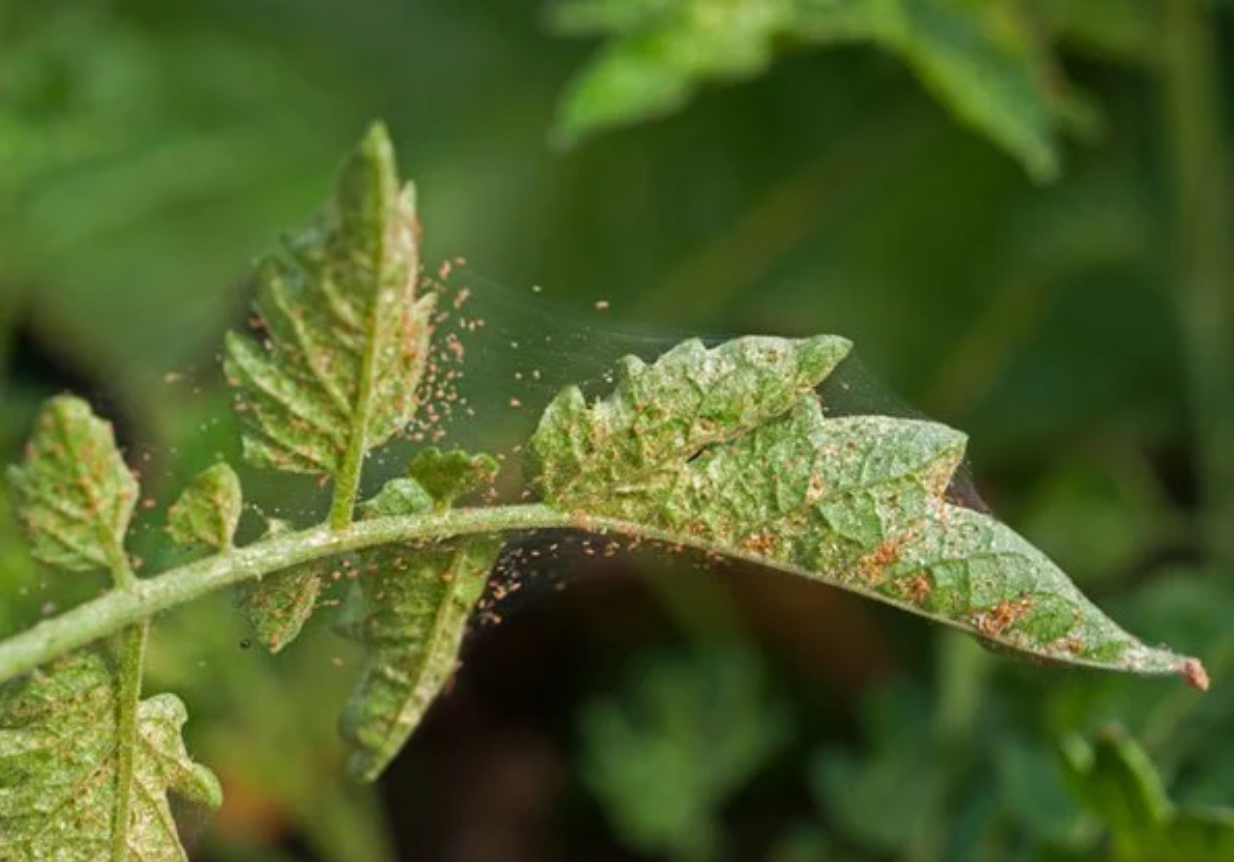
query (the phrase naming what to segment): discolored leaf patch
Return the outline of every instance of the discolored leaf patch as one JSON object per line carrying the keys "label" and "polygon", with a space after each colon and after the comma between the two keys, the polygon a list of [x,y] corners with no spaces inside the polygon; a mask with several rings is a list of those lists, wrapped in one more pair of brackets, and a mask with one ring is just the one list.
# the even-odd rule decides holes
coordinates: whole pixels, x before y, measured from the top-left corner
{"label": "discolored leaf patch", "polygon": [[38,416],[23,464],[9,469],[8,475],[18,518],[29,538],[33,555],[45,564],[72,571],[128,568],[123,542],[140,490],[116,447],[112,425],[95,416],[86,402],[71,396],[59,396],[48,401]]}
{"label": "discolored leaf patch", "polygon": [[122,802],[117,797],[123,747],[131,744],[122,737],[118,716],[120,692],[114,660],[101,648],[69,655],[0,691],[0,860],[62,860],[68,862],[186,860],[167,799],[169,792],[190,803],[215,808],[221,804],[221,790],[213,774],[189,758],[180,735],[187,713],[178,697],[162,693],[137,704],[136,731],[132,744],[133,770],[123,857],[112,855],[117,827],[113,817]]}
{"label": "discolored leaf patch", "polygon": [[220,463],[199,474],[170,508],[168,514],[168,532],[177,543],[188,545],[201,545],[217,551],[231,547],[242,510],[243,500],[239,479],[229,465]]}
{"label": "discolored leaf patch", "polygon": [[[363,645],[366,655],[361,677],[346,706],[340,724],[341,733],[354,746],[348,769],[359,780],[374,781],[394,758],[455,671],[468,620],[482,594],[503,542],[497,537],[476,537],[425,547],[387,547],[363,555],[356,580],[336,626],[342,635]],[[364,518],[421,514],[447,507],[455,496],[491,478],[497,463],[487,455],[472,456],[457,450],[446,455],[431,449],[413,461],[409,472],[429,482],[427,487],[416,478],[394,479],[359,509]]]}
{"label": "discolored leaf patch", "polygon": [[943,495],[964,454],[964,435],[937,423],[877,416],[826,419],[814,388],[845,354],[847,341],[824,338],[795,341],[765,338],[738,339],[709,351],[694,341],[668,352],[652,366],[626,359],[613,394],[589,405],[577,389],[567,388],[548,406],[532,441],[546,501],[567,510],[643,525],[712,550],[758,561],[869,596],[963,629],[1019,652],[1062,662],[1140,673],[1178,673],[1198,683],[1198,663],[1140,643],[1096,609],[1046,556],[993,517],[950,504]]}
{"label": "discolored leaf patch", "polygon": [[285,253],[265,259],[258,269],[257,319],[263,332],[261,341],[232,332],[227,339],[225,369],[237,392],[246,457],[257,466],[352,480],[364,453],[390,439],[414,416],[416,391],[428,354],[434,294],[417,295],[419,267],[417,218],[412,187],[399,185],[393,150],[384,128],[375,124],[343,168],[332,199],[312,223],[288,242]]}

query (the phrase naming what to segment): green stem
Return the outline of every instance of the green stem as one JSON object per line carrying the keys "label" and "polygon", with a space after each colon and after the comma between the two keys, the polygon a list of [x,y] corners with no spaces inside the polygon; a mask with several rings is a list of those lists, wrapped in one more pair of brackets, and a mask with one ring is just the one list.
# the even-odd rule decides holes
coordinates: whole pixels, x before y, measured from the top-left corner
{"label": "green stem", "polygon": [[119,687],[117,695],[117,775],[111,851],[111,862],[125,862],[129,861],[130,806],[133,795],[138,732],[138,712],[141,695],[145,654],[149,624],[148,619],[126,628],[120,636],[119,674]]}
{"label": "green stem", "polygon": [[1166,0],[1160,5],[1163,13],[1163,60],[1161,78],[1165,131],[1170,151],[1175,210],[1175,292],[1180,312],[1191,389],[1192,415],[1204,509],[1202,515],[1207,548],[1218,565],[1234,565],[1234,440],[1234,212],[1223,127],[1216,35],[1207,0]]}
{"label": "green stem", "polygon": [[[336,531],[326,524],[291,534],[282,534],[181,567],[110,592],[0,642],[0,684],[32,670],[53,659],[219,589],[321,559],[382,545],[421,545],[467,535],[566,528],[654,541],[676,548],[689,548],[775,568],[845,589],[961,630],[972,631],[963,620],[933,614],[910,602],[899,600],[852,582],[840,580],[828,574],[768,561],[759,554],[638,523],[580,513],[565,513],[540,503],[467,509],[358,521]],[[1197,660],[1160,651],[1134,667],[1136,674],[1180,674],[1194,685],[1204,687],[1205,671]],[[1069,657],[1068,664],[1108,670],[1132,670],[1122,663]],[[1026,645],[1018,649],[1033,654]]]}
{"label": "green stem", "polygon": [[[435,514],[365,520],[335,530],[326,525],[281,535],[179,567],[152,578],[139,579],[0,642],[0,683],[32,670],[47,661],[219,589],[314,560],[385,544],[440,540],[467,534],[583,526],[580,520],[542,505],[520,505],[477,509],[457,509]],[[606,522],[594,519],[586,524],[603,530]],[[641,533],[655,538],[655,531],[643,529]],[[637,532],[632,526],[623,528],[623,532]]]}

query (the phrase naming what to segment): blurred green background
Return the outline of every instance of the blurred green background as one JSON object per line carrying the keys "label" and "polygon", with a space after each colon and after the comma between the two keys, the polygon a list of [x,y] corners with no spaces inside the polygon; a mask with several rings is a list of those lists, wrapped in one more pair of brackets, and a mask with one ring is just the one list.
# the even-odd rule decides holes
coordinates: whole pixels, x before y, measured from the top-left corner
{"label": "blurred green background", "polygon": [[[13,461],[38,401],[68,387],[90,397],[117,426],[152,500],[164,501],[204,465],[239,452],[216,358],[223,331],[246,321],[248,263],[323,200],[338,160],[373,117],[385,118],[418,190],[429,262],[458,256],[517,296],[543,284],[542,297],[602,329],[843,334],[855,340],[868,373],[915,408],[970,433],[975,486],[993,509],[1049,553],[1128,629],[1206,659],[1215,690],[1203,698],[1172,681],[1129,680],[1026,666],[908,617],[772,573],[647,559],[565,560],[567,590],[536,589],[471,638],[463,672],[378,788],[354,787],[343,778],[334,716],[354,677],[353,655],[320,624],[283,657],[260,654],[223,598],[196,605],[156,626],[150,687],[176,689],[190,706],[189,747],[223,778],[227,801],[215,818],[184,811],[183,825],[200,859],[273,862],[636,860],[767,862],[1124,859],[1234,860],[1234,850],[1135,851],[1152,843],[1087,795],[1075,773],[1093,739],[1136,739],[1169,791],[1182,813],[1234,802],[1234,220],[1228,130],[1234,7],[1204,0],[596,0],[551,6],[498,0],[0,0],[0,454]],[[44,579],[0,510],[0,635],[99,588]],[[302,485],[252,477],[264,505],[303,517],[312,505]],[[137,543],[150,569],[169,559],[153,515]],[[466,370],[475,379],[507,372],[479,355]],[[630,339],[595,337],[600,353]]]}

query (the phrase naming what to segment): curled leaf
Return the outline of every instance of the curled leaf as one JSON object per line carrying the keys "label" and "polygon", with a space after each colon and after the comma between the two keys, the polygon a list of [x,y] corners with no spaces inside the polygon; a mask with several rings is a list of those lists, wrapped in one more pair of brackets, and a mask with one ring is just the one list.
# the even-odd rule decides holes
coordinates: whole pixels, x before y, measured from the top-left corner
{"label": "curled leaf", "polygon": [[243,501],[239,480],[232,468],[223,462],[209,468],[194,479],[169,510],[168,531],[176,542],[188,545],[198,544],[217,550],[231,547],[241,513]]}
{"label": "curled leaf", "polygon": [[963,629],[1010,649],[1055,661],[1140,673],[1178,673],[1198,683],[1199,663],[1140,643],[1095,608],[1048,558],[995,518],[948,503],[944,492],[964,452],[964,435],[936,423],[873,416],[826,419],[813,387],[832,370],[848,343],[824,338],[799,341],[747,337],[708,351],[690,341],[666,354],[652,366],[628,359],[612,396],[587,405],[578,389],[567,388],[548,406],[532,441],[547,502],[577,513],[621,519],[718,552],[754,560],[850,590]]}
{"label": "curled leaf", "polygon": [[124,860],[187,860],[167,801],[168,792],[194,804],[215,808],[221,804],[221,789],[212,773],[189,758],[180,734],[186,719],[185,705],[173,695],[163,694],[138,702],[135,739],[125,740],[120,729],[118,701],[121,696],[114,666],[101,650],[91,649],[67,656],[0,691],[0,860],[61,860],[77,862],[122,858],[113,855],[122,753],[127,748],[133,760],[133,779],[126,802],[129,820],[123,827]]}

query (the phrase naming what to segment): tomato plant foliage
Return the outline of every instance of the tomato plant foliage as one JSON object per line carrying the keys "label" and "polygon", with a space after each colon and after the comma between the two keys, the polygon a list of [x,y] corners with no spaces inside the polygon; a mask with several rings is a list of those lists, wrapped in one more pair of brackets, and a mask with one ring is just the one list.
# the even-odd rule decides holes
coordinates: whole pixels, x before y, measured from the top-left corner
{"label": "tomato plant foliage", "polygon": [[[225,367],[243,424],[245,458],[257,468],[315,474],[332,483],[334,499],[322,523],[297,531],[273,521],[263,538],[235,547],[244,494],[233,468],[220,463],[193,480],[169,510],[169,535],[205,555],[155,576],[138,578],[124,544],[138,489],[107,424],[75,397],[53,398],[38,420],[23,463],[9,471],[18,514],[37,558],[64,571],[110,571],[113,590],[0,644],[0,844],[0,859],[181,859],[165,794],[218,805],[218,782],[187,756],[179,736],[186,710],[173,695],[144,696],[142,672],[146,635],[155,614],[222,587],[238,587],[241,604],[266,647],[284,649],[315,612],[323,581],[346,552],[352,592],[335,620],[340,633],[362,645],[368,657],[342,722],[355,776],[372,781],[388,765],[450,678],[467,625],[508,532],[564,527],[638,538],[751,560],[924,615],[1016,652],[1057,662],[1140,674],[1178,673],[1202,688],[1206,680],[1200,663],[1139,642],[1088,601],[1048,558],[996,518],[950,503],[946,491],[964,452],[965,436],[938,423],[879,416],[828,418],[816,389],[845,359],[851,344],[832,334],[800,340],[751,335],[710,347],[689,339],[649,364],[632,357],[621,362],[611,392],[593,400],[569,386],[548,405],[529,444],[535,476],[518,504],[457,505],[494,481],[498,462],[483,454],[425,449],[369,500],[359,499],[365,459],[410,424],[436,395],[423,379],[434,335],[436,291],[422,275],[414,193],[399,180],[389,139],[378,124],[345,163],[333,196],[305,230],[259,267],[255,331],[227,338]],[[906,5],[943,15],[942,1]]]}

